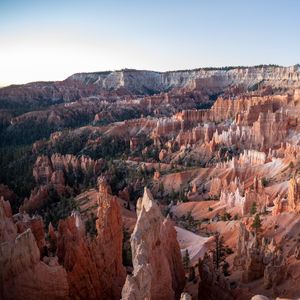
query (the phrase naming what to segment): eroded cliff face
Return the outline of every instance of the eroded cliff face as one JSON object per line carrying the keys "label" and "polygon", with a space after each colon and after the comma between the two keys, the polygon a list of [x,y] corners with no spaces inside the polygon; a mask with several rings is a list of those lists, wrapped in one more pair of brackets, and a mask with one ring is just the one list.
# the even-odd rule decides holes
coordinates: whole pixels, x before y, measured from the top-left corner
{"label": "eroded cliff face", "polygon": [[64,268],[58,264],[57,259],[53,258],[49,258],[46,262],[40,261],[40,252],[35,238],[30,227],[22,232],[18,232],[17,228],[12,219],[9,203],[1,199],[0,202],[0,226],[1,230],[0,261],[0,291],[1,299],[59,299],[69,299],[69,286],[67,280],[67,274]]}
{"label": "eroded cliff face", "polygon": [[300,77],[299,66],[289,67],[274,67],[270,66],[241,68],[233,68],[229,70],[210,70],[200,69],[181,71],[172,71],[163,73],[150,71],[128,70],[124,70],[111,72],[87,73],[80,73],[70,76],[69,79],[87,84],[93,84],[101,87],[104,89],[117,89],[124,88],[134,93],[143,94],[148,90],[161,91],[169,89],[170,87],[185,88],[195,88],[201,86],[205,86],[211,89],[215,87],[223,88],[232,85],[244,85],[250,87],[258,83],[265,81],[276,86],[276,87],[289,84],[291,86],[299,84]]}
{"label": "eroded cliff face", "polygon": [[221,145],[228,147],[235,146],[248,151],[257,150],[266,152],[273,147],[279,147],[288,134],[290,129],[295,128],[299,122],[298,117],[295,113],[298,109],[296,97],[295,93],[288,95],[260,96],[251,95],[225,99],[221,97],[217,99],[211,109],[187,110],[177,113],[171,118],[164,118],[157,122],[157,126],[153,131],[152,135],[155,140],[164,137],[172,138],[176,136],[176,140],[180,146],[192,146],[198,143],[204,143],[202,151],[206,153],[213,152]]}
{"label": "eroded cliff face", "polygon": [[75,214],[67,219],[60,221],[58,230],[57,251],[59,262],[63,265],[67,272],[68,281],[70,286],[70,294],[71,298],[87,299],[120,299],[122,287],[125,281],[125,270],[122,264],[122,246],[123,232],[122,221],[119,204],[116,198],[108,193],[103,194],[101,189],[98,197],[99,205],[96,224],[97,236],[88,238],[86,235],[84,226],[79,215]]}
{"label": "eroded cliff face", "polygon": [[86,176],[96,178],[100,171],[103,164],[103,160],[94,160],[87,156],[83,156],[77,157],[70,154],[64,155],[54,154],[50,157],[43,155],[37,157],[36,161],[33,167],[33,175],[37,185],[31,192],[29,198],[25,198],[23,203],[20,208],[20,211],[33,212],[44,204],[47,200],[51,189],[54,189],[60,195],[64,195],[64,194],[72,191],[70,184],[77,178],[81,178],[81,180]]}
{"label": "eroded cliff face", "polygon": [[155,202],[149,190],[145,187],[143,198],[139,199],[137,206],[138,219],[135,228],[131,237],[131,243],[133,262],[133,276],[128,275],[122,291],[122,299],[150,299],[154,300],[161,299],[179,299],[185,281],[184,274],[179,247],[176,238],[176,231],[168,219],[164,221],[159,208]]}
{"label": "eroded cliff face", "polygon": [[243,269],[242,280],[245,282],[249,282],[264,277],[264,286],[266,289],[275,288],[285,279],[287,270],[286,263],[281,249],[278,247],[273,239],[269,242],[263,238],[256,235],[250,232],[246,229],[245,225],[241,223],[239,231],[239,237],[237,245],[237,252],[234,263],[234,267]]}
{"label": "eroded cliff face", "polygon": [[279,194],[274,200],[274,207],[272,212],[274,216],[276,216],[282,213],[287,212],[295,212],[299,213],[300,209],[300,182],[299,178],[292,177],[288,182],[288,186],[287,197],[281,197]]}
{"label": "eroded cliff face", "polygon": [[52,103],[75,101],[81,98],[94,96],[96,95],[106,97],[120,97],[136,95],[149,95],[166,91],[173,89],[204,90],[210,94],[221,92],[228,88],[242,87],[245,89],[253,88],[257,85],[266,86],[271,86],[275,88],[290,87],[299,87],[300,74],[299,65],[288,67],[277,67],[271,66],[253,67],[221,69],[200,69],[177,71],[161,72],[134,70],[124,69],[126,70],[73,74],[64,81],[50,82],[35,82],[24,85],[14,85],[0,89],[0,101],[8,101],[18,103],[21,99],[24,104],[29,104],[36,103],[40,105],[48,105]]}
{"label": "eroded cliff face", "polygon": [[102,162],[101,160],[94,160],[89,157],[85,156],[77,157],[73,155],[68,154],[66,155],[54,154],[50,157],[46,156],[39,156],[36,161],[33,170],[33,175],[35,179],[38,184],[45,184],[52,183],[56,185],[65,185],[65,180],[64,173],[73,173],[75,174],[79,172],[86,174],[89,172],[94,175],[98,173],[100,168],[101,168]]}
{"label": "eroded cliff face", "polygon": [[57,233],[50,222],[49,229],[49,241],[45,241],[44,223],[40,217],[32,218],[22,213],[12,216],[9,203],[0,198],[0,259],[1,299],[112,299],[120,299],[122,287],[125,281],[126,272],[122,264],[122,251],[123,229],[120,205],[116,197],[110,194],[110,188],[102,182],[99,189],[98,200],[98,210],[96,224],[96,235],[87,235],[84,225],[78,212],[73,212],[71,216],[64,220],[60,220]]}

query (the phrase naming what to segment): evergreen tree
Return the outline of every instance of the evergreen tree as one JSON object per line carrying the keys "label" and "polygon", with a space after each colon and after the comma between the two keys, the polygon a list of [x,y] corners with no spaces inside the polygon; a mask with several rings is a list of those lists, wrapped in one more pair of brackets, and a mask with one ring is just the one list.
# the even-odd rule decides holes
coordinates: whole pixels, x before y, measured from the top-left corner
{"label": "evergreen tree", "polygon": [[223,236],[220,236],[220,233],[216,232],[215,235],[215,247],[213,251],[213,261],[215,265],[216,269],[219,269],[222,263],[224,262],[225,258],[225,251],[224,240]]}
{"label": "evergreen tree", "polygon": [[164,193],[164,186],[162,182],[160,182],[159,187],[159,192],[161,197],[163,197]]}
{"label": "evergreen tree", "polygon": [[183,264],[185,271],[188,271],[190,267],[190,259],[188,250],[186,248],[185,254],[183,258]]}
{"label": "evergreen tree", "polygon": [[228,268],[229,270],[229,263],[226,261],[225,260],[222,266],[222,271],[224,275],[225,276],[229,276],[230,274]]}
{"label": "evergreen tree", "polygon": [[215,247],[213,251],[212,250],[213,256],[213,262],[217,270],[221,270],[223,272],[224,276],[228,276],[230,275],[228,270],[229,268],[229,264],[226,260],[226,249],[223,236],[219,235],[221,234],[217,232],[215,234]]}
{"label": "evergreen tree", "polygon": [[250,214],[253,215],[257,212],[257,209],[256,202],[253,202],[251,207],[250,210]]}
{"label": "evergreen tree", "polygon": [[172,202],[173,199],[174,201],[176,197],[176,193],[172,187],[171,193],[170,191],[169,196],[169,197]]}
{"label": "evergreen tree", "polygon": [[261,222],[259,214],[256,214],[254,219],[252,225],[251,225],[253,229],[254,229],[256,233],[261,229]]}
{"label": "evergreen tree", "polygon": [[123,265],[126,266],[131,266],[132,268],[132,253],[129,241],[130,241],[130,234],[126,228],[124,226],[123,230],[123,234],[122,249],[122,255]]}
{"label": "evergreen tree", "polygon": [[189,270],[188,280],[191,281],[193,281],[195,278],[195,268],[194,267],[190,267]]}

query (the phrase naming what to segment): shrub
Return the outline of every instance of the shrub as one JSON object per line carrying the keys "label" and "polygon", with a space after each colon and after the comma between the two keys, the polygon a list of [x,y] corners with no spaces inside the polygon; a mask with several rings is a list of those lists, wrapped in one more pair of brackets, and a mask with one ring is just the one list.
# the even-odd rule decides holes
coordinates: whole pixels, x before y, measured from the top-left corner
{"label": "shrub", "polygon": [[268,185],[269,181],[267,178],[263,177],[261,180],[262,186],[265,187]]}
{"label": "shrub", "polygon": [[256,202],[253,202],[251,207],[250,210],[250,214],[253,215],[257,212]]}

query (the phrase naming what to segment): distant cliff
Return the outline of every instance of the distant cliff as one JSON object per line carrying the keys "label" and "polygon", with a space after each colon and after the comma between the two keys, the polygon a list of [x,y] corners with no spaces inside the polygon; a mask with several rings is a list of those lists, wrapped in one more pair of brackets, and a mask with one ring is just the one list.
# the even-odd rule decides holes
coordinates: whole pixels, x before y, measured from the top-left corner
{"label": "distant cliff", "polygon": [[270,66],[248,67],[232,67],[216,69],[212,68],[165,72],[161,72],[134,70],[124,70],[108,72],[84,73],[78,73],[71,76],[66,80],[74,80],[86,84],[91,84],[99,86],[105,90],[116,90],[122,88],[136,94],[146,94],[150,91],[155,91],[160,92],[168,90],[172,88],[196,88],[197,84],[201,84],[202,79],[212,80],[215,85],[220,85],[224,87],[241,84],[250,87],[263,81],[267,82],[271,85],[277,87],[282,87],[299,86],[300,82],[300,66],[296,65],[289,67]]}
{"label": "distant cliff", "polygon": [[63,81],[49,82],[36,82],[23,85],[13,85],[0,89],[0,105],[5,104],[28,102],[34,102],[47,104],[55,102],[70,101],[74,101],[84,97],[99,95],[106,96],[134,96],[149,95],[168,91],[174,88],[200,89],[204,87],[219,92],[230,87],[242,86],[248,90],[260,84],[269,85],[275,88],[292,88],[300,86],[300,65],[295,65],[290,67],[270,66],[244,67],[208,68],[189,70],[161,72],[125,69],[125,70],[101,72],[83,73],[77,73],[72,75]]}

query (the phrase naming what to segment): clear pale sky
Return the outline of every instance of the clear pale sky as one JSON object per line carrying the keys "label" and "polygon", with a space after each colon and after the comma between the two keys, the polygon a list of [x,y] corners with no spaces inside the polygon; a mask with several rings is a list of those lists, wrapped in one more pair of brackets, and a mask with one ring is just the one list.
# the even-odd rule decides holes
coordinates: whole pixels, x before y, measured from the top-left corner
{"label": "clear pale sky", "polygon": [[0,0],[0,85],[15,83],[23,83],[40,80],[61,80],[76,72],[86,71],[114,70],[124,68],[148,69],[161,71],[212,66],[269,64],[292,65],[300,62],[300,0],[142,0],[100,0],[96,1],[60,0]]}

